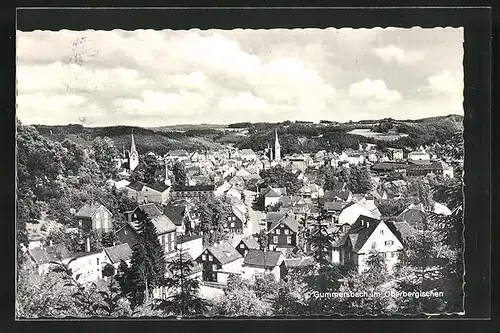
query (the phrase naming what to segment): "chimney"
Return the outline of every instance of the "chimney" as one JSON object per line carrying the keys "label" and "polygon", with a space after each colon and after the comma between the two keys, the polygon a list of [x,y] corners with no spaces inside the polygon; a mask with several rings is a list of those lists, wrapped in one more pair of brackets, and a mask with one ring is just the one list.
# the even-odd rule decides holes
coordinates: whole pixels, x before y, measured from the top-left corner
{"label": "chimney", "polygon": [[87,237],[86,241],[86,245],[85,252],[90,252],[90,237]]}

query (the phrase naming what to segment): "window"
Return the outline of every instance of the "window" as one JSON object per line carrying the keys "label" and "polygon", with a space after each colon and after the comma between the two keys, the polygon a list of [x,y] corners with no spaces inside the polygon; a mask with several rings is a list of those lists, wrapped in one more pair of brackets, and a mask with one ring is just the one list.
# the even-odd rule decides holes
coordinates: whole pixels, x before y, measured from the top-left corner
{"label": "window", "polygon": [[287,244],[291,244],[291,236],[287,236]]}
{"label": "window", "polygon": [[386,242],[385,240],[385,246],[390,246],[394,244],[395,243],[391,240],[387,240]]}
{"label": "window", "polygon": [[101,219],[100,214],[97,214],[96,217],[95,223],[95,227],[96,229],[100,229],[101,227]]}
{"label": "window", "polygon": [[97,258],[97,265],[99,265],[99,258]]}
{"label": "window", "polygon": [[284,232],[285,235],[288,235],[289,234],[289,230],[287,229],[285,229]]}
{"label": "window", "polygon": [[278,243],[278,236],[274,236],[273,238],[273,242],[276,243]]}
{"label": "window", "polygon": [[283,227],[284,226],[282,222],[280,225],[280,227]]}
{"label": "window", "polygon": [[213,261],[213,256],[211,255],[209,255],[209,261]]}
{"label": "window", "polygon": [[239,248],[240,246],[240,248],[244,248],[244,244],[240,244]]}
{"label": "window", "polygon": [[235,224],[234,222],[231,222],[231,227],[234,228]]}
{"label": "window", "polygon": [[217,265],[215,264],[212,265],[212,270],[217,270]]}
{"label": "window", "polygon": [[202,260],[205,261],[206,260],[206,256],[204,253],[202,256]]}
{"label": "window", "polygon": [[384,234],[384,230],[380,230],[380,235],[383,235]]}
{"label": "window", "polygon": [[278,235],[280,234],[280,230],[279,229],[275,229],[275,234]]}

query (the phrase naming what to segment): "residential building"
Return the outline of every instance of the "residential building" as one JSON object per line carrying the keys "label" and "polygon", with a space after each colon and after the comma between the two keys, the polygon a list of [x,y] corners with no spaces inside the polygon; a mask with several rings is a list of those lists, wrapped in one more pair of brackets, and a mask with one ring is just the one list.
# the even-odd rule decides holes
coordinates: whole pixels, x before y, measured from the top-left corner
{"label": "residential building", "polygon": [[52,262],[62,262],[66,261],[70,259],[72,254],[65,245],[61,244],[57,244],[52,246],[42,246],[33,248],[26,251],[26,260],[24,264],[26,268],[34,271],[40,275],[46,274],[50,271],[53,266]]}
{"label": "residential building", "polygon": [[287,194],[286,188],[276,188],[268,187],[268,188],[262,191],[262,192],[264,196],[264,206],[266,207],[268,206],[277,204],[282,196],[286,196]]}
{"label": "residential building", "polygon": [[289,273],[295,269],[299,268],[308,267],[312,267],[314,264],[314,260],[312,257],[308,256],[300,256],[302,257],[290,258],[286,258],[281,262],[280,269],[280,279],[283,280],[287,280],[287,275],[289,275]]}
{"label": "residential building", "polygon": [[268,228],[269,246],[269,250],[285,250],[297,246],[298,242],[299,222],[292,216],[288,216],[284,218],[275,222],[271,223],[269,230]]}
{"label": "residential building", "polygon": [[184,202],[170,202],[163,206],[163,214],[167,216],[174,224],[176,227],[176,233],[180,235],[192,232],[195,227],[195,222],[192,217],[190,212],[190,208],[188,204]]}
{"label": "residential building", "polygon": [[255,281],[256,278],[261,277],[268,274],[273,274],[277,282],[280,280],[280,266],[284,259],[284,257],[282,253],[278,251],[266,251],[255,249],[250,249],[243,260],[242,275],[243,278]]}
{"label": "residential building", "polygon": [[236,250],[244,257],[246,256],[249,250],[258,250],[260,249],[260,245],[255,237],[250,235],[241,239],[239,243],[236,246]]}
{"label": "residential building", "polygon": [[177,242],[176,246],[178,251],[185,252],[189,254],[191,258],[197,258],[203,251],[203,239],[201,235],[177,235]]}
{"label": "residential building", "polygon": [[352,226],[349,231],[342,235],[333,245],[332,262],[344,264],[351,262],[356,266],[359,273],[365,272],[368,267],[366,262],[372,249],[382,254],[387,265],[389,271],[391,271],[398,260],[399,252],[403,249],[404,239],[404,235],[411,234],[412,230],[410,226],[404,222],[396,223],[382,221],[366,216],[360,216]]}
{"label": "residential building", "polygon": [[404,158],[403,150],[402,149],[392,148],[388,148],[387,150],[389,159],[393,161],[402,161]]}
{"label": "residential building", "polygon": [[130,265],[130,261],[132,257],[132,249],[128,243],[121,244],[105,248],[104,248],[103,252],[104,252],[103,264],[108,263],[114,266],[117,271],[119,266],[122,261],[129,265]]}
{"label": "residential building", "polygon": [[232,234],[239,234],[243,233],[243,228],[246,222],[246,219],[245,214],[238,209],[234,207],[233,206],[231,214],[229,214],[226,224],[225,228]]}
{"label": "residential building", "polygon": [[240,154],[240,158],[242,158],[244,160],[252,160],[252,161],[257,159],[257,156],[255,152],[251,149],[243,149],[239,152]]}
{"label": "residential building", "polygon": [[132,183],[125,187],[128,197],[140,203],[143,202],[152,202],[163,203],[167,202],[170,198],[170,187],[162,183],[146,184],[142,182],[136,182]]}
{"label": "residential building", "polygon": [[102,267],[105,260],[105,255],[102,250],[96,251],[90,251],[88,246],[86,252],[73,253],[71,256],[72,260],[67,263],[72,272],[74,278],[79,282],[85,284],[89,282],[97,281],[102,278]]}
{"label": "residential building", "polygon": [[131,247],[138,242],[138,236],[142,231],[144,223],[152,223],[156,228],[158,236],[158,239],[167,257],[175,254],[176,248],[176,225],[166,216],[162,212],[154,203],[140,205],[130,212],[126,212],[127,220],[127,224],[119,230],[117,231],[116,236],[120,243],[128,243]]}
{"label": "residential building", "polygon": [[299,194],[305,198],[309,198],[314,199],[320,198],[324,196],[324,192],[323,188],[316,184],[308,184],[299,189]]}
{"label": "residential building", "polygon": [[430,160],[430,155],[422,148],[416,151],[413,151],[408,154],[408,161],[415,161]]}
{"label": "residential building", "polygon": [[196,261],[202,265],[202,280],[213,282],[226,283],[229,275],[233,273],[236,274],[241,274],[241,267],[243,260],[243,258],[239,252],[227,242],[220,242],[208,247],[196,258]]}
{"label": "residential building", "polygon": [[84,204],[78,211],[75,215],[75,217],[78,222],[79,228],[86,230],[95,230],[104,232],[113,231],[113,215],[106,207],[101,204],[97,203],[93,203],[91,204]]}
{"label": "residential building", "polygon": [[377,207],[371,201],[361,200],[363,201],[353,202],[349,203],[341,212],[339,215],[338,222],[340,225],[347,224],[351,225],[357,220],[360,215],[362,215],[377,219],[381,219],[381,214]]}

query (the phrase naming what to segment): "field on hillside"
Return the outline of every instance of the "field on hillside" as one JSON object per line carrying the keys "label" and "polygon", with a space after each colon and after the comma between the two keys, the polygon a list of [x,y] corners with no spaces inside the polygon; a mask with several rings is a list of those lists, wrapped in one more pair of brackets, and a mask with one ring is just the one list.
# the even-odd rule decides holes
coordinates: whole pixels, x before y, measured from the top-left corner
{"label": "field on hillside", "polygon": [[393,141],[403,137],[407,137],[408,135],[409,134],[401,133],[382,133],[374,132],[369,129],[355,129],[347,133],[351,134],[358,135],[378,140],[389,141]]}

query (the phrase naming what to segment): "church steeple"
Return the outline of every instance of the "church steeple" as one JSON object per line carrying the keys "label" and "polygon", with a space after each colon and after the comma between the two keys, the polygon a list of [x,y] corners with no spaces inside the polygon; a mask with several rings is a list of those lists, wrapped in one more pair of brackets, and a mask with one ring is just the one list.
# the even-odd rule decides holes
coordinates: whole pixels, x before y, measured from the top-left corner
{"label": "church steeple", "polygon": [[281,148],[278,137],[277,130],[275,132],[275,149],[274,160],[276,161],[280,161],[281,159]]}
{"label": "church steeple", "polygon": [[138,166],[139,162],[139,157],[138,153],[136,149],[134,137],[133,133],[133,129],[132,131],[131,138],[131,146],[129,156],[129,165],[130,171],[132,171]]}
{"label": "church steeple", "polygon": [[130,152],[131,154],[135,152],[136,153],[137,153],[135,143],[133,132],[133,131],[132,129],[131,140],[131,147]]}

